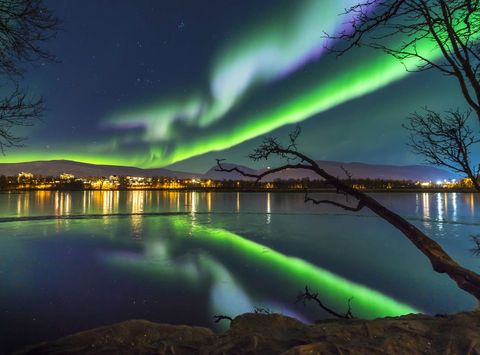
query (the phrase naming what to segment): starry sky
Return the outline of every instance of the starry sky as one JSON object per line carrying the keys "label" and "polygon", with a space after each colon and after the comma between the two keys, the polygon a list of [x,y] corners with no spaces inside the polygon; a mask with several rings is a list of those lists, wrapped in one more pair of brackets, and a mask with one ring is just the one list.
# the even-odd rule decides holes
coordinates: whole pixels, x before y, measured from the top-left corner
{"label": "starry sky", "polygon": [[[334,34],[346,29],[347,17],[339,15],[345,7],[354,4],[356,0],[247,0],[185,0],[165,1],[143,0],[75,0],[63,1],[47,0],[46,4],[63,20],[63,30],[46,47],[59,58],[59,63],[36,63],[25,76],[24,81],[32,93],[45,96],[48,109],[41,122],[17,132],[29,137],[25,148],[8,150],[2,160],[6,162],[65,159],[94,163],[148,167],[169,167],[183,171],[204,172],[214,165],[216,158],[226,158],[230,161],[255,167],[264,166],[266,162],[252,163],[246,156],[267,134],[284,138],[297,122],[302,128],[299,149],[317,159],[396,164],[420,163],[422,159],[409,152],[406,146],[407,134],[401,127],[409,113],[424,107],[441,110],[464,106],[455,81],[436,72],[408,73],[398,61],[381,52],[360,48],[338,58],[325,50],[325,45],[335,45],[324,38],[324,32]],[[430,59],[440,55],[430,43],[419,43]]]}

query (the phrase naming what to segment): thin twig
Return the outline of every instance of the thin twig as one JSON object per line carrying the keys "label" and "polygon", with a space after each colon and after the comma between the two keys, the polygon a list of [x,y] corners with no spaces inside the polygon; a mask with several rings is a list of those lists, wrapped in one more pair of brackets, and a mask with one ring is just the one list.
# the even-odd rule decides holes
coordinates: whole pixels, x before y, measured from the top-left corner
{"label": "thin twig", "polygon": [[317,205],[324,204],[328,204],[336,206],[348,211],[357,212],[361,210],[364,206],[364,205],[361,200],[358,203],[356,207],[349,206],[335,201],[329,200],[317,200],[313,198],[309,197],[308,192],[307,190],[305,193],[304,201],[305,203],[310,202],[311,202]]}
{"label": "thin twig", "polygon": [[229,316],[223,315],[215,315],[213,316],[215,323],[219,323],[220,321],[225,320],[233,321],[233,318]]}
{"label": "thin twig", "polygon": [[314,293],[310,292],[308,286],[305,286],[304,292],[300,292],[297,297],[295,303],[301,302],[305,306],[307,301],[312,301],[316,302],[318,306],[328,313],[338,318],[347,319],[353,319],[355,318],[352,312],[351,307],[351,302],[352,298],[349,298],[347,303],[348,307],[346,313],[342,314],[330,308],[323,303],[318,296],[318,293]]}

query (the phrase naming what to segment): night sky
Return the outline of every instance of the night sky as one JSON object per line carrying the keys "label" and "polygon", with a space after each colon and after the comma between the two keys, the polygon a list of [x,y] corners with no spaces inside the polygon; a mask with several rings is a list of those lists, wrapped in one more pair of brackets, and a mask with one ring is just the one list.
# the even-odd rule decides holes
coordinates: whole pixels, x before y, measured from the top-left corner
{"label": "night sky", "polygon": [[[333,34],[344,28],[347,18],[338,15],[346,7],[356,1],[207,0],[146,1],[81,0],[51,1],[45,2],[63,20],[63,30],[47,47],[61,62],[56,64],[38,62],[25,76],[24,82],[33,93],[45,96],[48,108],[41,122],[19,133],[29,137],[25,148],[7,150],[3,162],[64,159],[95,163],[149,167],[170,166],[180,170],[204,172],[215,163],[215,158],[225,158],[236,163],[258,166],[248,160],[247,155],[266,135],[286,136],[296,122],[301,123],[300,150],[318,159],[397,164],[419,163],[422,159],[411,154],[405,145],[407,135],[401,126],[410,112],[426,107],[442,110],[463,105],[456,81],[437,72],[407,73],[401,63],[386,54],[366,49],[355,50],[339,58],[325,51],[324,31]],[[419,43],[430,58],[439,56],[435,48]]]}

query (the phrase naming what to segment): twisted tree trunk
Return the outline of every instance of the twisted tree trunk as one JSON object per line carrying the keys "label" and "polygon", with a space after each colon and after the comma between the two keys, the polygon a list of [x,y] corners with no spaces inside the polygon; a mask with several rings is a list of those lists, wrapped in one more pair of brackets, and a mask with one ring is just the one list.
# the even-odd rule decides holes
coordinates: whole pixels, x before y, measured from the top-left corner
{"label": "twisted tree trunk", "polygon": [[222,167],[221,160],[216,160],[219,167],[217,170],[229,172],[235,171],[247,177],[255,178],[257,182],[266,176],[287,169],[304,169],[313,171],[323,178],[340,192],[358,199],[358,205],[354,207],[342,204],[334,201],[324,200],[316,200],[306,196],[305,201],[311,201],[317,204],[330,204],[351,211],[358,211],[365,207],[369,209],[396,228],[418,248],[429,260],[434,270],[439,273],[445,273],[455,282],[459,288],[467,292],[480,301],[480,275],[459,265],[456,261],[452,259],[444,249],[435,241],[429,237],[416,227],[405,219],[384,206],[368,195],[346,184],[337,178],[329,174],[323,169],[312,159],[297,151],[294,145],[284,148],[278,145],[277,140],[270,140],[257,150],[257,153],[253,155],[254,159],[263,158],[268,158],[269,154],[274,154],[284,157],[289,156],[300,160],[300,164],[289,164],[273,169],[268,170],[260,174],[252,174],[246,173],[236,167],[227,169]]}
{"label": "twisted tree trunk", "polygon": [[474,296],[478,300],[480,300],[480,275],[472,271],[461,266],[447,254],[439,244],[433,240],[404,218],[390,210],[368,195],[345,184],[319,167],[315,161],[309,160],[313,170],[338,189],[356,198],[359,202],[359,206],[364,206],[368,208],[380,217],[388,222],[403,233],[429,260],[434,270],[439,273],[445,273],[457,283],[458,287]]}

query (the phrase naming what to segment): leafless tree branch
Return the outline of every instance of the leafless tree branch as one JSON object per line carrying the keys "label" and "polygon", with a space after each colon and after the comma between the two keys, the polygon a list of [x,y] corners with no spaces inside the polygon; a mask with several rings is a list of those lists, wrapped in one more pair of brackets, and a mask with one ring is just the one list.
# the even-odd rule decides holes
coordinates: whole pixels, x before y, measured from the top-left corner
{"label": "leafless tree branch", "polygon": [[215,315],[213,316],[214,320],[215,323],[219,323],[220,321],[225,320],[233,321],[233,318],[229,316],[223,315]]}
{"label": "leafless tree branch", "polygon": [[[480,45],[479,41],[480,25],[480,0],[362,0],[361,2],[346,9],[344,14],[349,16],[350,20],[345,23],[346,29],[339,34],[327,36],[332,44],[331,50],[340,56],[354,48],[363,46],[382,51],[396,58],[410,71],[420,71],[432,69],[438,70],[444,74],[453,76],[457,81],[467,104],[473,109],[480,121]],[[438,49],[441,54],[441,58],[432,58],[432,48]]]}
{"label": "leafless tree branch", "polygon": [[480,142],[471,128],[468,124],[471,111],[447,111],[443,116],[435,111],[425,109],[421,112],[416,112],[411,115],[408,120],[408,124],[403,127],[410,132],[409,139],[409,145],[413,152],[424,157],[425,161],[430,164],[445,167],[455,172],[464,174],[471,180],[476,191],[480,192],[479,173],[478,168],[474,167],[471,161],[471,148]]}
{"label": "leafless tree branch", "polygon": [[254,309],[254,313],[259,314],[270,314],[272,313],[270,309],[261,307],[255,307]]}
{"label": "leafless tree branch", "polygon": [[21,147],[25,139],[16,135],[12,132],[15,127],[22,126],[29,126],[33,125],[34,121],[39,118],[44,108],[44,102],[42,98],[37,99],[33,99],[27,96],[27,94],[21,90],[17,89],[8,96],[0,99],[0,150],[3,154],[5,148],[14,147]]}
{"label": "leafless tree branch", "polygon": [[22,74],[24,71],[22,64],[26,62],[32,62],[40,59],[48,61],[52,61],[56,58],[43,48],[42,44],[56,36],[60,25],[59,19],[53,15],[52,11],[45,6],[43,0],[9,0],[0,2],[0,48],[2,48],[0,59],[0,73],[9,76]]}
{"label": "leafless tree branch", "polygon": [[477,256],[480,256],[480,237],[478,236],[472,236],[472,239],[474,246],[471,250],[472,253]]}
{"label": "leafless tree branch", "polygon": [[329,314],[334,316],[334,317],[346,319],[353,319],[355,318],[352,312],[351,307],[351,302],[352,298],[349,299],[347,303],[348,307],[346,312],[343,314],[336,311],[330,308],[324,304],[318,296],[318,293],[312,293],[306,285],[304,291],[299,293],[297,296],[295,303],[301,302],[305,307],[306,301],[314,301],[318,306]]}
{"label": "leafless tree branch", "polygon": [[55,61],[55,57],[43,48],[43,43],[55,37],[60,25],[59,21],[48,8],[44,5],[43,0],[2,0],[0,4],[0,74],[6,79],[2,84],[4,92],[10,89],[10,93],[0,99],[0,150],[3,154],[6,148],[22,146],[25,139],[14,133],[14,129],[19,126],[30,126],[39,118],[44,110],[44,100],[40,98],[33,98],[28,95],[27,90],[19,86],[18,79],[25,71],[24,64],[33,62],[39,59],[43,61]]}
{"label": "leafless tree branch", "polygon": [[343,209],[348,211],[357,212],[361,210],[364,206],[361,201],[359,201],[356,207],[349,206],[335,201],[329,200],[317,200],[312,198],[308,196],[308,191],[306,191],[305,194],[304,201],[305,203],[310,202],[311,202],[316,205],[325,204],[329,204]]}
{"label": "leafless tree branch", "polygon": [[296,148],[292,148],[291,141],[287,147],[283,145],[275,138],[266,138],[263,142],[251,155],[252,159],[267,159],[272,155],[279,156],[291,160],[299,161],[299,164],[287,164],[274,169],[268,170],[260,174],[247,174],[238,168],[223,168],[221,160],[217,160],[218,171],[236,171],[244,176],[253,177],[258,181],[271,174],[287,169],[304,169],[312,171],[336,188],[340,192],[355,198],[358,202],[358,206],[354,208],[336,203],[337,206],[354,210],[359,210],[364,207],[369,209],[397,229],[408,239],[428,258],[434,270],[439,273],[445,273],[456,283],[458,287],[480,300],[480,275],[461,266],[447,254],[439,244],[401,216],[384,206],[367,194],[343,182],[320,167],[316,161],[300,152]]}

